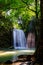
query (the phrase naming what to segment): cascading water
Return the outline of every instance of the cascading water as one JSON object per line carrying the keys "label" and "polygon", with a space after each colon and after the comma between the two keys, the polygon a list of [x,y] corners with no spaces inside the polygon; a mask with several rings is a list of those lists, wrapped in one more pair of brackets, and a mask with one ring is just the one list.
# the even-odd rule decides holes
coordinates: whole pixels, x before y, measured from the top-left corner
{"label": "cascading water", "polygon": [[14,42],[13,40],[14,46],[14,48],[17,49],[25,49],[26,47],[26,38],[24,33],[23,30],[15,29],[13,29],[13,38]]}
{"label": "cascading water", "polygon": [[[23,30],[15,29],[14,27],[13,32],[13,39],[14,49],[18,49],[16,50],[21,49],[26,49],[26,38],[24,33]],[[13,56],[12,62],[13,61],[14,61],[18,59],[18,57],[17,56]]]}

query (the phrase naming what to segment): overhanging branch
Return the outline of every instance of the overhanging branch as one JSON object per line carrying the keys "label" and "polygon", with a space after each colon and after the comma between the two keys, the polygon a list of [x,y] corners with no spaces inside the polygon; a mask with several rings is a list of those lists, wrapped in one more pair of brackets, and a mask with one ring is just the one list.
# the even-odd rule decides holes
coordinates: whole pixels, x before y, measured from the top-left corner
{"label": "overhanging branch", "polygon": [[22,2],[26,4],[28,9],[36,13],[36,11],[32,9],[30,9],[28,3],[23,0],[21,0]]}

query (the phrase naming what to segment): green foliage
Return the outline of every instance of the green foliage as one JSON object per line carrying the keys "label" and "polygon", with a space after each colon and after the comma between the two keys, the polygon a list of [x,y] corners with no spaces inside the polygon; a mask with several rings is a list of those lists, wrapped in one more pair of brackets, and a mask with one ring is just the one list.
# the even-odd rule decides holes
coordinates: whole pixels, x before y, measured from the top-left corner
{"label": "green foliage", "polygon": [[[1,43],[1,47],[3,43],[5,47],[7,47],[5,44],[7,44],[9,48],[11,42],[10,42],[10,38],[12,38],[10,37],[11,35],[10,35],[11,33],[12,28],[15,26],[16,28],[22,28],[24,30],[25,33],[28,30],[28,26],[31,19],[33,16],[36,17],[36,8],[35,8],[36,6],[35,6],[35,1],[34,0],[0,0],[0,30],[1,30],[0,35],[3,35],[0,37],[1,39],[0,43]],[[38,12],[38,18],[40,16],[40,4],[39,1],[37,2],[37,12]],[[18,22],[18,19],[20,15],[22,17],[22,25],[20,27],[17,22]],[[9,45],[8,45],[9,42]],[[2,33],[3,32],[3,33]],[[10,35],[10,36],[9,36]],[[7,36],[8,36],[8,37]],[[2,41],[3,40],[3,41]],[[6,41],[5,40],[6,40]]]}

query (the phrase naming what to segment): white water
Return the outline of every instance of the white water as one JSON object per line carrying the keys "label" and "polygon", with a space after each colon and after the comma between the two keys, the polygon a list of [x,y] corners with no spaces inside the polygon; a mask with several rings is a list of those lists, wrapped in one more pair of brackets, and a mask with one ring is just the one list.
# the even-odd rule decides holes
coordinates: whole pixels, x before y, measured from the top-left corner
{"label": "white water", "polygon": [[[13,29],[13,38],[14,48],[17,49],[22,49],[26,48],[26,38],[24,33],[23,30],[15,29]],[[18,43],[18,46],[15,44]]]}

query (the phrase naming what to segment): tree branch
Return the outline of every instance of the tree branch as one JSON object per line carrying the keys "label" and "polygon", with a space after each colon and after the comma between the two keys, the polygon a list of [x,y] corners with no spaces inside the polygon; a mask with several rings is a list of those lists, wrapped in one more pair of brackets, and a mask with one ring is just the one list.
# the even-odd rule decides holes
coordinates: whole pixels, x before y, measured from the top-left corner
{"label": "tree branch", "polygon": [[27,8],[32,11],[36,13],[37,12],[32,9],[30,9],[28,4],[27,4],[28,3],[23,0],[20,0],[27,5]]}

